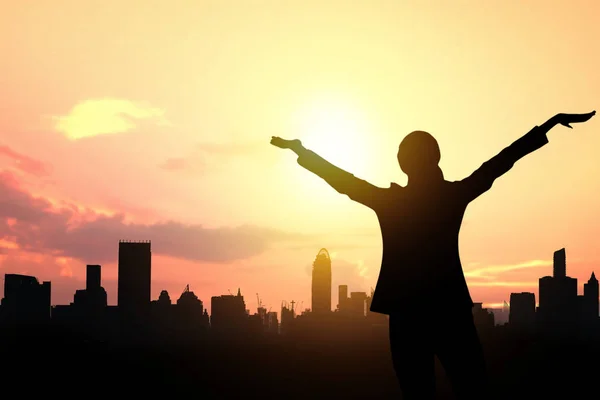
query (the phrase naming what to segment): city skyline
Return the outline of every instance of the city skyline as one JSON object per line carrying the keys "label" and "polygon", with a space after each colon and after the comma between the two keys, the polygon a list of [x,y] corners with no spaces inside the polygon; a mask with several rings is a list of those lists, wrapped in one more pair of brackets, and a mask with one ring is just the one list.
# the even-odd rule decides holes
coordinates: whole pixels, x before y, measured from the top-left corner
{"label": "city skyline", "polygon": [[[277,308],[282,299],[310,303],[311,264],[319,247],[329,249],[333,265],[332,285],[347,284],[350,291],[371,291],[379,272],[381,245],[376,218],[293,164],[267,143],[272,135],[296,137],[334,163],[375,184],[406,183],[394,157],[401,139],[416,128],[430,131],[439,141],[442,153],[441,165],[448,179],[461,179],[534,125],[557,113],[594,109],[600,89],[600,58],[596,4],[531,2],[526,8],[516,2],[490,5],[371,2],[363,4],[318,3],[253,5],[199,2],[177,5],[160,1],[149,8],[138,2],[58,3],[30,6],[13,1],[0,16],[0,48],[3,52],[0,139],[0,273],[27,273],[52,282],[52,299],[66,305],[84,284],[86,264],[101,264],[109,305],[117,302],[117,241],[122,238],[142,238],[154,241],[152,300],[164,289],[177,294],[188,284],[205,298],[242,288],[260,295],[264,303]],[[600,263],[595,239],[600,235],[600,169],[596,154],[600,139],[594,123],[549,133],[549,145],[519,164],[467,210],[460,238],[460,251],[473,301],[501,305],[514,292],[537,291],[537,277],[552,265],[551,252],[562,246],[570,249],[570,274],[582,283]]]}
{"label": "city skyline", "polygon": [[[492,325],[502,325],[510,322],[513,327],[521,325],[532,326],[553,316],[564,324],[563,318],[582,318],[599,322],[600,306],[599,283],[593,270],[588,279],[581,282],[567,274],[568,265],[566,249],[562,248],[553,252],[552,273],[540,276],[538,280],[538,291],[510,292],[508,303],[506,300],[499,306],[476,301],[473,309],[473,313],[491,313]],[[152,254],[150,240],[119,240],[119,277],[124,283],[118,285],[118,304],[108,304],[107,293],[102,283],[102,265],[86,264],[85,289],[77,289],[73,295],[73,300],[66,304],[57,304],[51,301],[51,281],[43,281],[34,276],[19,274],[4,274],[2,288],[5,292],[7,277],[32,283],[40,288],[43,298],[47,297],[48,306],[60,313],[71,307],[111,307],[115,311],[117,306],[125,316],[144,315],[153,303],[172,304],[171,293],[163,288],[155,299],[150,296]],[[307,314],[321,316],[332,313],[337,313],[367,316],[372,313],[370,307],[374,289],[369,292],[350,289],[347,284],[332,285],[332,262],[327,248],[321,248],[313,261],[310,302],[305,305],[303,301],[282,299],[278,308],[263,303],[260,296],[256,292],[256,307],[251,306],[252,301],[242,295],[240,286],[235,294],[230,290],[226,293],[210,296],[209,302],[202,293],[196,294],[187,284],[175,304],[181,301],[188,302],[189,293],[200,305],[200,316],[203,310],[211,315],[215,300],[241,298],[241,313],[249,317],[259,317],[261,321],[270,320],[272,314],[279,330],[279,321],[285,318],[284,314],[290,314],[292,319]],[[512,316],[514,307],[517,315]],[[574,317],[580,314],[584,317]]]}

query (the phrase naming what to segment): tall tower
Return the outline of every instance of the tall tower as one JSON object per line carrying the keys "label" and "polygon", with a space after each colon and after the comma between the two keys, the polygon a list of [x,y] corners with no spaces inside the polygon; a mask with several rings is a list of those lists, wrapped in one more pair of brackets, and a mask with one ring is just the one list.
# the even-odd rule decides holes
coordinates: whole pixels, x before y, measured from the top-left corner
{"label": "tall tower", "polygon": [[346,285],[339,285],[338,294],[338,309],[340,312],[345,311],[346,301],[347,303],[348,297],[348,286]]}
{"label": "tall tower", "polygon": [[101,265],[86,265],[86,290],[91,291],[99,289],[101,286]]}
{"label": "tall tower", "polygon": [[591,276],[587,283],[584,284],[584,297],[586,305],[586,311],[591,319],[598,319],[599,313],[599,283],[596,277],[594,272],[592,272]]}
{"label": "tall tower", "polygon": [[566,252],[565,248],[560,249],[554,252],[553,261],[553,276],[556,278],[562,278],[566,277]]}
{"label": "tall tower", "polygon": [[314,313],[321,314],[331,312],[331,299],[332,281],[331,260],[328,251],[323,248],[319,252],[313,264],[312,277],[312,312]]}
{"label": "tall tower", "polygon": [[573,330],[576,325],[579,307],[577,292],[577,279],[566,275],[566,250],[563,248],[554,252],[553,263],[553,276],[546,276],[539,279],[539,305],[536,319],[542,324],[540,325],[545,332],[553,334],[559,334],[566,333]]}
{"label": "tall tower", "polygon": [[127,312],[138,313],[144,313],[150,304],[151,298],[151,241],[119,241],[118,268],[118,308]]}

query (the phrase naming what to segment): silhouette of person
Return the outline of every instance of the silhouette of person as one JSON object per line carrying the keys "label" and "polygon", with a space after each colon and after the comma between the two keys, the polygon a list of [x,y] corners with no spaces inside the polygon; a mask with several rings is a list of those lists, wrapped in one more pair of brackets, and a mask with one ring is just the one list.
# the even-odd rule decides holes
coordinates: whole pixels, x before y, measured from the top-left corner
{"label": "silhouette of person", "polygon": [[331,164],[312,151],[303,147],[300,141],[273,137],[270,144],[296,152],[299,164],[322,178],[337,191],[375,211],[381,228],[383,251],[380,273],[372,299],[371,311],[389,315],[389,332],[392,361],[405,400],[435,398],[434,356],[439,357],[457,397],[461,399],[489,399],[486,369],[483,352],[473,319],[472,309],[473,305],[461,265],[458,244],[459,232],[465,211],[469,203],[490,189],[495,180],[510,170],[517,161],[548,143],[547,132],[558,124],[571,128],[570,124],[589,120],[596,112],[584,114],[558,114],[541,125],[537,126],[485,163],[468,177],[459,181],[446,181],[439,166],[440,152],[436,139],[425,131],[415,131],[407,135],[400,144],[397,156],[401,170],[408,175],[407,186],[401,186],[392,182],[388,188],[377,187]]}

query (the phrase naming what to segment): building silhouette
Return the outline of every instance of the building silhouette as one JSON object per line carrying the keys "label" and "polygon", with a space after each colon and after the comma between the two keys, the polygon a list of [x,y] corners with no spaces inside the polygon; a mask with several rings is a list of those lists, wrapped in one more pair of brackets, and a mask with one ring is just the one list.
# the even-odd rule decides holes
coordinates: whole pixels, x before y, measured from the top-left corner
{"label": "building silhouette", "polygon": [[346,285],[339,285],[338,290],[338,303],[337,310],[340,312],[347,312],[348,310],[348,286]]}
{"label": "building silhouette", "polygon": [[289,306],[284,302],[282,303],[281,312],[280,334],[285,335],[290,333],[293,329],[295,314],[294,306],[295,302],[291,301]]}
{"label": "building silhouette", "polygon": [[588,282],[584,284],[583,305],[583,312],[584,318],[591,319],[597,319],[599,314],[599,282],[595,276],[595,272],[592,272],[591,276],[588,281]]}
{"label": "building silhouette", "polygon": [[332,273],[331,260],[328,251],[324,248],[319,251],[313,264],[312,275],[312,312],[316,314],[322,314],[331,312]]}
{"label": "building silhouette", "polygon": [[210,321],[211,329],[216,333],[225,335],[229,335],[240,332],[238,330],[247,328],[248,314],[246,310],[246,306],[240,289],[238,288],[237,295],[228,294],[230,295],[213,296],[211,299],[211,312]]}
{"label": "building silhouette", "polygon": [[77,307],[85,309],[85,312],[94,313],[101,311],[107,306],[107,294],[105,289],[101,285],[101,265],[86,265],[86,288],[81,290],[77,290],[75,294],[73,304]]}
{"label": "building silhouette", "polygon": [[472,308],[474,322],[480,334],[486,335],[490,333],[494,329],[495,325],[495,317],[493,312],[483,307],[482,303],[474,303],[473,310]]}
{"label": "building silhouette", "polygon": [[535,331],[536,321],[536,307],[535,294],[530,292],[522,292],[520,293],[511,293],[510,297],[509,318],[509,325],[515,330],[525,333],[532,333]]}
{"label": "building silhouette", "polygon": [[[331,299],[331,262],[325,248],[319,253],[313,265],[316,291],[313,300],[317,310],[303,310],[301,304],[282,302],[280,314],[263,305],[258,295],[256,312],[250,315],[240,289],[234,294],[211,297],[212,315],[208,315],[203,302],[187,285],[179,296],[173,297],[164,289],[149,305],[150,314],[131,325],[129,319],[132,314],[121,315],[118,306],[107,306],[100,265],[87,265],[85,289],[76,290],[72,304],[50,307],[50,282],[39,283],[35,277],[10,274],[5,275],[5,297],[0,303],[0,339],[10,347],[13,339],[29,346],[14,346],[19,351],[32,345],[56,350],[61,358],[65,342],[77,349],[73,360],[85,376],[96,376],[83,369],[84,361],[103,369],[105,353],[113,349],[122,353],[122,382],[135,385],[128,373],[133,358],[137,357],[140,367],[155,371],[158,380],[165,381],[164,375],[181,364],[181,368],[169,377],[169,382],[180,382],[189,376],[195,391],[202,376],[208,386],[217,381],[230,382],[221,391],[213,392],[216,398],[243,398],[232,394],[232,386],[248,388],[242,376],[271,364],[284,379],[290,379],[290,365],[305,362],[297,371],[313,370],[314,375],[326,376],[331,371],[347,378],[360,371],[360,378],[341,381],[344,387],[373,377],[372,386],[367,390],[374,390],[385,381],[385,369],[390,370],[388,347],[389,334],[388,317],[383,314],[368,312],[373,292],[349,291],[349,285],[339,285],[337,311],[328,313],[326,298]],[[516,343],[511,357],[521,357],[523,353],[540,354],[537,350],[524,352],[523,348],[556,341],[545,341],[544,335],[556,334],[541,317],[534,293],[511,293],[510,306],[505,302],[502,313],[508,315],[509,324],[497,327],[495,315],[480,303],[473,303],[473,319],[487,352],[492,347]],[[558,251],[555,256],[553,276],[539,279],[546,289],[540,291],[548,301],[544,302],[546,312],[554,311],[553,306],[558,305],[559,315],[565,302],[551,296],[572,296],[576,305],[571,330],[577,330],[578,336],[562,341],[569,353],[587,353],[572,349],[577,340],[590,340],[582,343],[598,343],[599,284],[594,272],[583,286],[583,295],[578,296],[571,286],[574,279],[567,277],[565,252]],[[139,257],[146,262],[144,271],[149,272],[149,245],[144,251],[123,245],[124,249],[119,258],[123,267],[127,265],[127,257]],[[557,360],[546,369],[534,373],[543,376],[560,364],[560,350],[550,346],[543,354],[545,365]],[[51,322],[41,329],[7,329],[4,323],[11,322]],[[299,372],[294,389],[283,383],[282,395],[293,396],[308,378]],[[363,391],[359,394],[359,385],[352,389],[351,397],[380,398],[379,393]],[[142,295],[133,293],[130,312],[138,305],[143,310]],[[260,381],[258,393],[269,399],[264,388],[265,381]],[[23,357],[24,363],[31,367],[37,359]],[[578,366],[565,361],[564,370],[570,370]],[[545,366],[527,364],[528,372]],[[20,339],[23,332],[36,332],[27,339]],[[501,398],[520,397],[520,393],[510,393]],[[77,353],[86,349],[94,349],[87,356]],[[387,358],[371,358],[378,351]],[[336,397],[340,393],[338,388],[327,397]],[[130,270],[142,263],[129,262]],[[431,308],[429,317],[434,317],[438,310]],[[237,363],[244,353],[247,361]],[[369,366],[368,373],[364,369],[364,364]],[[566,282],[566,290],[559,285]],[[505,349],[499,348],[496,356]]]}
{"label": "building silhouette", "polygon": [[577,279],[566,275],[566,250],[563,248],[554,252],[553,272],[553,276],[546,276],[539,279],[539,312],[538,317],[541,329],[551,333],[559,334],[564,333],[571,333],[572,329],[577,325],[579,314],[579,305],[577,293]]}
{"label": "building silhouette", "polygon": [[539,278],[539,306],[535,309],[535,297],[533,293],[512,293],[510,303],[509,325],[513,331],[530,333],[535,330],[537,334],[553,337],[565,335],[569,337],[580,336],[591,336],[599,334],[599,283],[593,271],[588,281],[583,286],[583,295],[578,295],[577,279],[568,276],[566,268],[566,250],[563,248],[554,252],[553,263],[553,275]]}
{"label": "building silhouette", "polygon": [[3,323],[27,323],[36,324],[49,322],[51,317],[51,283],[47,281],[40,283],[36,277],[17,274],[5,274],[4,287],[4,297],[1,302],[0,317]]}
{"label": "building silhouette", "polygon": [[348,305],[348,311],[351,316],[358,317],[365,317],[366,315],[367,300],[368,296],[365,292],[351,292],[350,297],[347,301]]}
{"label": "building silhouette", "polygon": [[118,304],[119,310],[122,314],[140,316],[145,315],[148,310],[151,299],[151,241],[119,241],[118,258]]}

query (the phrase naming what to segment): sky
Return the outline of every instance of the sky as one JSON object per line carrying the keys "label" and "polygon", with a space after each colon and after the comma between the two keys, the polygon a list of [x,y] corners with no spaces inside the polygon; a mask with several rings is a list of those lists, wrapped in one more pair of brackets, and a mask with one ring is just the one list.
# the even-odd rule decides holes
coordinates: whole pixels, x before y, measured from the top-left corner
{"label": "sky", "polygon": [[[257,1],[42,0],[6,3],[0,16],[0,274],[21,273],[52,281],[52,304],[69,304],[76,289],[85,288],[85,264],[102,264],[102,279],[111,304],[116,304],[118,240],[152,240],[152,299],[167,289],[174,302],[188,284],[210,310],[210,297],[242,290],[248,309],[256,310],[258,294],[264,305],[278,312],[283,300],[310,308],[311,264],[322,247],[331,252],[333,273],[332,306],[337,304],[337,285],[347,284],[350,291],[368,291],[375,286],[381,259],[381,239],[375,213],[338,193],[296,163],[295,155],[269,145],[271,135],[301,139],[304,145],[340,167],[379,186],[407,183],[395,160],[399,142],[412,130],[427,130],[439,140],[442,156],[440,164],[447,180],[460,180],[536,125],[561,112],[585,113],[600,108],[600,28],[596,19],[600,6],[596,1],[355,1]],[[550,274],[553,251],[567,249],[567,274],[579,279],[579,292],[593,271],[600,272],[600,161],[600,123],[594,119],[573,129],[558,126],[549,133],[549,144],[522,160],[467,209],[460,237],[460,253],[473,300],[492,306],[509,300],[510,292],[537,291],[538,278]]]}

